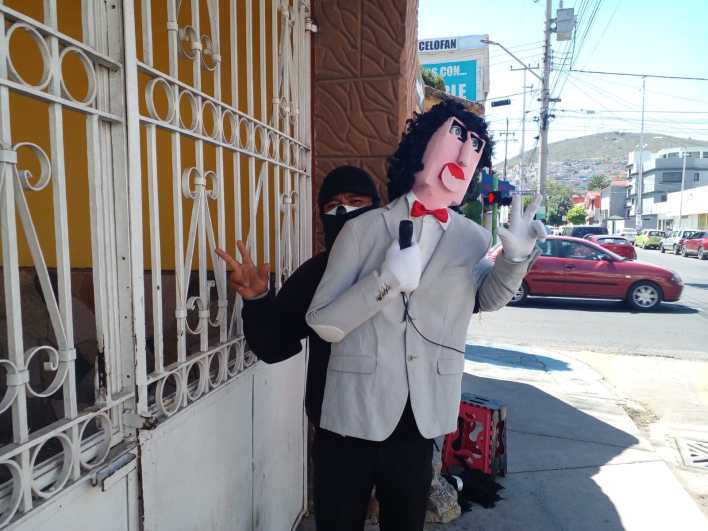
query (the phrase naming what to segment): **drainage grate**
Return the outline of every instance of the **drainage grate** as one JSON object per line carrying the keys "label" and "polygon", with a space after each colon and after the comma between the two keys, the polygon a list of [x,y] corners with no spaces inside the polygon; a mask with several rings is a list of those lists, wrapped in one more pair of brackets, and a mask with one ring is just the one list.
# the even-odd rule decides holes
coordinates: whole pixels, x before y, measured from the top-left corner
{"label": "drainage grate", "polygon": [[687,466],[699,468],[708,470],[708,441],[704,441],[680,438],[676,438],[677,444],[684,463]]}

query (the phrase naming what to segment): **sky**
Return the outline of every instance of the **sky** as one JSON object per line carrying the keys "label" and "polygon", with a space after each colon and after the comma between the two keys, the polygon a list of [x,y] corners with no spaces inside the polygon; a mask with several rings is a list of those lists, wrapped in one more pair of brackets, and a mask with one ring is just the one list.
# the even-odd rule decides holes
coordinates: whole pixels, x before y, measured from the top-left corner
{"label": "sky", "polygon": [[[551,40],[555,67],[565,66],[564,71],[551,73],[551,96],[561,98],[552,111],[556,117],[549,127],[549,141],[553,141],[606,131],[639,132],[641,127],[642,79],[638,77],[582,74],[567,71],[571,56],[574,69],[697,77],[708,77],[708,0],[564,0],[563,7],[573,7],[579,19],[574,42],[557,42],[554,34]],[[542,51],[545,10],[545,0],[419,0],[419,38],[488,34],[490,39],[503,44],[527,64],[542,67]],[[646,78],[645,132],[695,138],[700,145],[708,142],[708,81],[665,80]],[[512,105],[492,108],[487,104],[487,118],[497,139],[509,120],[510,142],[508,148],[510,157],[520,152],[523,71],[510,71],[520,65],[498,47],[490,46],[490,90],[488,100],[511,95]],[[538,113],[539,80],[527,73],[527,85],[534,85],[527,97],[526,151],[535,146],[538,128],[533,119]],[[553,12],[560,6],[560,0],[553,0]],[[496,158],[503,157],[503,149],[496,148]]]}

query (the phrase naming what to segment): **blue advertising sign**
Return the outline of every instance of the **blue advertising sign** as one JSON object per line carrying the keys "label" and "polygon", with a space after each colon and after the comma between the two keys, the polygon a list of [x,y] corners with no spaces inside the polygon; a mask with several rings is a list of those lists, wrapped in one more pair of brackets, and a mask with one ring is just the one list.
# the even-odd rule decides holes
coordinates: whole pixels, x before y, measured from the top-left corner
{"label": "blue advertising sign", "polygon": [[462,60],[460,61],[445,62],[439,63],[423,64],[422,66],[441,76],[444,80],[446,90],[449,94],[465,98],[472,101],[476,100],[477,76],[477,60]]}

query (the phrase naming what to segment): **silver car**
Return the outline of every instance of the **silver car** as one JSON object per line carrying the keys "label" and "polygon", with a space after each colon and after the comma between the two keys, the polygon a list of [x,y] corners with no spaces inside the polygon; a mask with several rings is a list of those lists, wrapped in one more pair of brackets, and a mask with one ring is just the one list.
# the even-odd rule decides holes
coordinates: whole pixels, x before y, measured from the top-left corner
{"label": "silver car", "polygon": [[661,252],[664,253],[667,251],[673,252],[675,254],[680,254],[681,250],[680,241],[696,231],[698,229],[681,229],[671,231],[666,238],[663,239],[659,247]]}

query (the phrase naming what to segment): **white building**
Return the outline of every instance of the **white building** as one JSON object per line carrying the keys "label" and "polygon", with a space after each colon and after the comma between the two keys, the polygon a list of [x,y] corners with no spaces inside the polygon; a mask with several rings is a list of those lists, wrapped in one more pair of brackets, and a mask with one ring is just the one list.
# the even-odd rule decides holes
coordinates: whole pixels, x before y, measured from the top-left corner
{"label": "white building", "polygon": [[[667,207],[663,205],[671,193],[678,192],[682,189],[687,190],[708,185],[708,146],[688,146],[664,149],[655,153],[647,152],[642,153],[643,164],[642,169],[642,228],[659,228],[659,212],[666,212]],[[627,206],[629,211],[626,226],[634,226],[636,217],[637,195],[637,184],[639,172],[639,152],[634,151],[628,154],[627,177],[630,182],[627,192]],[[685,169],[684,166],[684,152],[685,154]]]}
{"label": "white building", "polygon": [[654,210],[658,219],[658,228],[663,229],[693,228],[702,229],[708,229],[708,185],[667,194],[667,200],[654,206]]}

